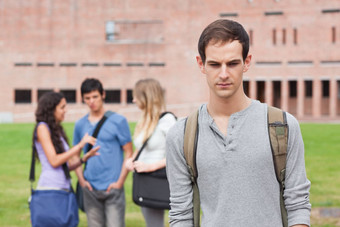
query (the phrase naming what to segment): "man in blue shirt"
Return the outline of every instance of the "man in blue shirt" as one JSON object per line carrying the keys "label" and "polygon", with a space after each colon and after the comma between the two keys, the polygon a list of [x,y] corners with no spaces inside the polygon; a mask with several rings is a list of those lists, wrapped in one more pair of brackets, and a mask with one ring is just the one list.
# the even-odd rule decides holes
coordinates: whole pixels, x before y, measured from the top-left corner
{"label": "man in blue shirt", "polygon": [[[97,137],[96,146],[100,146],[100,155],[88,160],[85,166],[84,175],[81,166],[76,171],[79,181],[83,189],[84,199],[84,206],[87,217],[88,225],[92,227],[113,226],[125,226],[125,195],[123,186],[128,172],[124,164],[125,160],[132,156],[132,148],[131,137],[128,124],[126,118],[116,113],[108,117],[102,126]],[[73,144],[77,144],[86,133],[92,135],[98,123],[105,113],[104,104],[105,93],[100,81],[96,79],[86,79],[81,86],[81,93],[83,100],[89,108],[90,112],[76,122],[74,131]],[[88,150],[86,145],[84,149],[85,154]]]}

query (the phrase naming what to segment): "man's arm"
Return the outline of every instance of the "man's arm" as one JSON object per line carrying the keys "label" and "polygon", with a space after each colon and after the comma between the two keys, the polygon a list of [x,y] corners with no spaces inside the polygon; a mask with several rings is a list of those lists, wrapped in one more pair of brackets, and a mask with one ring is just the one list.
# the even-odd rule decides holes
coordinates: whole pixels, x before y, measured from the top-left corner
{"label": "man's arm", "polygon": [[193,197],[193,191],[191,183],[190,176],[183,153],[184,122],[184,120],[180,120],[174,127],[172,127],[169,131],[167,135],[166,148],[166,168],[170,189],[170,203],[171,209],[169,212],[170,224],[172,227],[177,226],[193,226],[193,205],[192,201]]}
{"label": "man's arm", "polygon": [[311,205],[309,201],[309,196],[310,182],[306,176],[305,164],[304,155],[304,146],[300,129],[299,125],[296,119],[291,115],[287,113],[287,117],[289,128],[288,151],[287,157],[286,170],[286,175],[284,196],[288,217],[288,226],[302,226],[300,227],[310,226],[310,219]]}
{"label": "man's arm", "polygon": [[111,183],[107,189],[107,193],[108,192],[112,189],[118,189],[122,188],[126,179],[128,172],[129,172],[125,164],[128,158],[129,159],[132,155],[133,151],[132,146],[132,142],[129,142],[122,147],[124,151],[125,155],[124,156],[124,160],[122,166],[121,173],[117,182],[115,182]]}

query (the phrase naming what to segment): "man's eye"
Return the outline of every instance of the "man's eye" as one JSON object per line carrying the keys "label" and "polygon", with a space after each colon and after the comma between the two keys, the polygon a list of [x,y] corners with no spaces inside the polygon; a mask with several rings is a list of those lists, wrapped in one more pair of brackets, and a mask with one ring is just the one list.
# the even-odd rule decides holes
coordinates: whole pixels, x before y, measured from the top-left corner
{"label": "man's eye", "polygon": [[233,63],[229,63],[228,66],[232,67],[238,65],[238,63],[236,62],[231,62]]}

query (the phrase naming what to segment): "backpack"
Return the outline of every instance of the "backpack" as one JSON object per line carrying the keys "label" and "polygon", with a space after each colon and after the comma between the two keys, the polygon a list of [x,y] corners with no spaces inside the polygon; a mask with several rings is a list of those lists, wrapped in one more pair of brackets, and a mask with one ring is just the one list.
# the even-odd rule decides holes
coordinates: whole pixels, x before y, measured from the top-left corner
{"label": "backpack", "polygon": [[[285,177],[288,137],[288,128],[286,116],[286,112],[272,106],[268,106],[268,131],[274,164],[275,174],[280,186],[280,204],[283,227],[287,227],[288,225],[287,213],[284,202],[283,194],[285,187]],[[193,206],[194,226],[199,227],[200,223],[200,202],[199,191],[197,183],[197,178],[198,176],[196,164],[196,154],[199,130],[198,123],[198,111],[195,111],[186,118],[184,137],[184,154],[189,172],[190,172],[193,189]]]}

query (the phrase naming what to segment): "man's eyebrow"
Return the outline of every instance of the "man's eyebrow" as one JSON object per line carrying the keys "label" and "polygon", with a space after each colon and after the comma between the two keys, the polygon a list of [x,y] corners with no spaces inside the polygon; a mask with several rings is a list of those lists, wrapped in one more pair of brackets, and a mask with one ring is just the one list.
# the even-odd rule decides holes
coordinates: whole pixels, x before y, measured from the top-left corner
{"label": "man's eyebrow", "polygon": [[238,63],[242,61],[239,59],[234,59],[227,62],[228,63]]}
{"label": "man's eyebrow", "polygon": [[213,60],[209,60],[206,62],[211,64],[212,63],[216,64],[220,64],[220,62]]}
{"label": "man's eyebrow", "polygon": [[[229,61],[228,60],[227,64],[230,63],[239,63],[242,61],[239,59],[233,59]],[[207,63],[212,64],[222,64],[218,61],[212,60],[207,60]]]}

